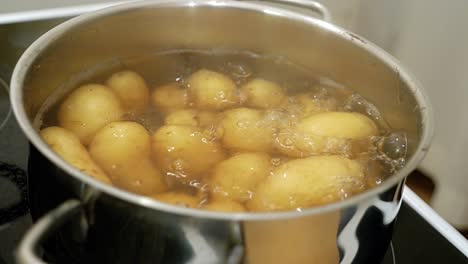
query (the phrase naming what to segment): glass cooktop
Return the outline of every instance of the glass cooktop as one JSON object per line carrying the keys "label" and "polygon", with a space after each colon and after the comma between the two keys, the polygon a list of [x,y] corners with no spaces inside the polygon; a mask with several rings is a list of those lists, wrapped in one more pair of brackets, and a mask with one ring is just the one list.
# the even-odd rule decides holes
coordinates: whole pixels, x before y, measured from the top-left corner
{"label": "glass cooktop", "polygon": [[[32,223],[27,200],[27,176],[25,170],[27,166],[28,144],[11,113],[8,98],[8,84],[14,66],[24,50],[38,37],[49,29],[72,15],[91,10],[92,6],[86,8],[55,10],[48,12],[43,10],[40,14],[0,14],[0,264],[14,263],[13,253],[24,232],[30,227]],[[441,263],[462,264],[468,263],[468,241],[441,218],[407,187],[403,195],[404,200],[397,218],[392,244],[387,253],[383,262],[385,264]]]}

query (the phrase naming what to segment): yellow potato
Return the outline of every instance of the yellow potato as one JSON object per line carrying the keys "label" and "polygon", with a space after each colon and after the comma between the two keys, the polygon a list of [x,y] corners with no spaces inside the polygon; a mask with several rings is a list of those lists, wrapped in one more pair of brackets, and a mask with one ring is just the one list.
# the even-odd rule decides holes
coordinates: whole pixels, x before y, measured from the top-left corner
{"label": "yellow potato", "polygon": [[271,163],[270,162],[270,157],[264,153],[242,153],[225,160],[217,164],[213,171],[210,179],[211,191],[214,197],[228,198],[241,203],[250,199],[256,185],[266,177],[270,172]]}
{"label": "yellow potato", "polygon": [[149,89],[145,81],[138,73],[131,71],[121,71],[116,73],[115,73],[106,81],[106,85],[117,95],[125,109],[129,111],[140,111],[144,110],[147,106],[149,101]]}
{"label": "yellow potato", "polygon": [[222,110],[233,106],[239,103],[239,98],[237,88],[234,82],[228,77],[220,73],[203,69],[192,74],[188,80],[189,86],[189,93],[196,107],[203,110]]}
{"label": "yellow potato", "polygon": [[144,127],[137,123],[126,121],[109,123],[97,133],[90,145],[89,149],[91,156],[103,169],[110,177],[115,185],[129,191],[140,194],[146,195],[155,194],[160,192],[166,190],[166,185],[160,171],[154,166],[150,157],[151,145],[151,139],[149,134]]}
{"label": "yellow potato", "polygon": [[179,87],[177,83],[171,83],[156,88],[153,92],[151,96],[152,102],[156,107],[165,112],[170,112],[179,109],[185,108],[188,104],[188,98],[187,91]]}
{"label": "yellow potato", "polygon": [[202,208],[207,210],[223,212],[246,212],[246,211],[245,207],[241,204],[237,202],[225,199],[219,199],[212,201],[203,206]]}
{"label": "yellow potato", "polygon": [[274,144],[275,148],[281,153],[290,157],[301,158],[314,155],[327,154],[337,154],[348,155],[352,149],[352,143],[349,139],[343,138],[328,137],[320,136],[291,129],[282,129],[275,139]]}
{"label": "yellow potato", "polygon": [[307,158],[289,161],[275,169],[272,175],[259,184],[253,197],[247,204],[248,209],[254,211],[266,211],[285,210],[313,206],[344,199],[348,196],[363,190],[365,179],[362,165],[355,161],[339,156],[315,156]]}
{"label": "yellow potato", "polygon": [[278,107],[283,101],[286,98],[281,87],[275,83],[265,80],[257,78],[250,81],[244,85],[240,88],[241,96],[245,101],[246,105],[250,107],[261,108],[267,109],[270,108]]}
{"label": "yellow potato", "polygon": [[199,204],[198,198],[195,197],[184,193],[178,192],[168,192],[164,193],[152,196],[152,198],[160,201],[163,202],[171,204],[189,208],[197,208]]}
{"label": "yellow potato", "polygon": [[177,125],[165,125],[157,130],[153,136],[152,143],[153,157],[161,169],[180,178],[182,181],[189,180],[200,177],[200,174],[211,168],[217,163],[225,158],[225,154],[219,144],[214,141],[210,141],[199,128],[191,126]]}
{"label": "yellow potato", "polygon": [[335,111],[337,107],[337,102],[335,98],[320,98],[314,97],[314,94],[310,93],[302,93],[291,97],[287,100],[283,100],[281,106],[294,116],[300,118],[308,117],[308,116],[322,112],[331,111]]}
{"label": "yellow potato", "polygon": [[275,148],[283,154],[293,157],[303,157],[320,154],[343,154],[348,155],[352,149],[352,144],[351,140],[360,140],[370,136],[377,135],[378,131],[377,127],[371,119],[359,113],[339,112],[322,112],[307,117],[301,120],[292,128],[286,128],[281,130],[278,134],[274,142]]}
{"label": "yellow potato", "polygon": [[358,113],[350,112],[324,112],[307,117],[300,121],[297,126],[298,131],[316,135],[319,136],[355,139],[362,139],[369,136],[378,135],[378,128],[372,120],[366,116]]}
{"label": "yellow potato", "polygon": [[84,173],[89,175],[102,182],[111,184],[109,177],[103,172],[91,158],[85,147],[81,143],[79,139],[71,132],[63,128],[57,127],[49,127],[40,131],[40,135],[45,142],[64,160]]}
{"label": "yellow potato", "polygon": [[271,122],[268,122],[264,119],[261,111],[247,108],[238,108],[231,110],[225,112],[223,120],[221,122],[221,127],[223,131],[223,135],[222,142],[225,147],[236,150],[269,152],[272,148],[272,143],[275,130]]}
{"label": "yellow potato", "polygon": [[197,111],[188,109],[184,109],[180,110],[177,110],[167,115],[165,119],[165,124],[168,125],[186,125],[197,126],[198,124],[197,115]]}
{"label": "yellow potato", "polygon": [[165,119],[165,125],[187,125],[205,127],[216,126],[219,120],[219,114],[213,112],[205,111],[199,111],[192,109],[183,109],[179,110],[176,110],[168,114]]}
{"label": "yellow potato", "polygon": [[102,127],[111,122],[119,120],[123,114],[123,110],[120,102],[118,98],[110,89],[105,86],[96,84],[89,84],[78,88],[68,95],[61,105],[58,112],[58,120],[60,126],[69,130],[75,134],[84,145],[88,145],[95,133]]}

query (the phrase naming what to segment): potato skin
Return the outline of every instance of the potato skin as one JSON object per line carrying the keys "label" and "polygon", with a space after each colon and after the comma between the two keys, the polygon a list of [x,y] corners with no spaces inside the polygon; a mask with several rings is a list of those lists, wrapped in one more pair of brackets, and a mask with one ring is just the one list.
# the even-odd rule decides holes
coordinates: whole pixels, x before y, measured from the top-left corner
{"label": "potato skin", "polygon": [[207,138],[198,127],[179,125],[165,125],[158,129],[152,137],[152,142],[153,158],[161,169],[178,177],[182,181],[190,180],[198,178],[205,172],[213,167],[217,163],[225,158],[225,154],[218,143]]}
{"label": "potato skin", "polygon": [[336,156],[315,156],[303,159],[298,159],[289,161],[278,167],[274,170],[272,176],[267,178],[259,184],[252,199],[246,203],[250,211],[268,211],[285,210],[306,207],[328,203],[343,199],[348,195],[362,191],[365,183],[363,168],[359,162],[335,155]]}
{"label": "potato skin", "polygon": [[355,112],[324,112],[304,118],[297,126],[298,131],[309,133],[320,136],[355,139],[362,139],[369,136],[378,135],[378,128],[372,120],[366,116]]}
{"label": "potato skin", "polygon": [[274,141],[275,148],[283,154],[292,157],[303,157],[321,154],[346,154],[351,151],[352,145],[351,140],[361,140],[378,134],[378,129],[374,122],[366,116],[355,112],[322,112],[311,115],[300,120],[294,127],[282,129]]}
{"label": "potato skin", "polygon": [[86,147],[91,142],[92,138],[97,131],[108,123],[119,120],[123,113],[123,109],[118,98],[110,89],[105,86],[97,84],[90,84],[79,87],[67,96],[60,106],[58,113],[58,117],[59,125],[64,128],[69,130],[75,134]]}
{"label": "potato skin", "polygon": [[262,153],[241,153],[218,163],[215,167],[210,178],[211,192],[214,197],[228,198],[241,203],[249,200],[257,184],[270,174],[271,165],[269,155]]}
{"label": "potato skin", "polygon": [[145,81],[138,73],[131,71],[126,70],[114,73],[106,82],[106,85],[117,95],[126,111],[134,111],[138,112],[144,110],[147,106],[149,102],[149,89]]}
{"label": "potato skin", "polygon": [[230,149],[236,150],[249,151],[269,152],[273,147],[273,136],[275,128],[271,126],[272,124],[268,122],[264,122],[262,113],[261,111],[247,108],[236,108],[225,112],[223,120],[221,122],[221,127],[223,131],[223,136],[222,141],[224,146]]}
{"label": "potato skin", "polygon": [[154,106],[163,112],[168,113],[177,110],[186,108],[188,105],[188,97],[187,90],[180,88],[177,83],[169,83],[155,88],[151,95],[151,100]]}
{"label": "potato skin", "polygon": [[273,82],[258,78],[256,78],[243,85],[240,89],[241,97],[246,105],[250,107],[266,109],[278,107],[286,98],[282,89],[280,86]]}
{"label": "potato skin", "polygon": [[188,90],[191,98],[198,109],[203,110],[222,110],[233,106],[239,104],[239,98],[237,88],[234,82],[228,77],[220,73],[204,69],[201,69],[190,76],[188,80],[189,86]]}
{"label": "potato skin", "polygon": [[289,106],[290,110],[296,114],[301,117],[305,117],[322,112],[335,111],[337,106],[337,101],[333,98],[316,98],[313,94],[309,93],[302,93],[292,97],[291,100],[293,102],[289,102]]}
{"label": "potato skin", "polygon": [[169,191],[171,192],[160,193],[162,194],[153,195],[152,198],[159,201],[175,205],[190,208],[197,208],[199,204],[198,198],[185,193],[179,192]]}
{"label": "potato skin", "polygon": [[126,190],[136,193],[146,195],[156,194],[167,189],[164,179],[160,172],[153,164],[150,157],[151,142],[149,134],[144,127],[137,123],[126,121],[109,123],[98,132],[89,146],[89,150],[92,158],[97,162],[110,177],[115,185]]}
{"label": "potato skin", "polygon": [[40,131],[40,136],[53,150],[56,153],[64,160],[84,173],[85,173],[100,181],[108,184],[112,184],[110,179],[98,165],[93,161],[85,147],[81,143],[79,139],[72,132],[60,127],[53,126],[44,129]]}
{"label": "potato skin", "polygon": [[211,201],[206,204],[201,208],[203,209],[212,211],[225,212],[246,212],[246,211],[245,207],[241,204],[237,202],[226,199],[217,199],[212,201]]}

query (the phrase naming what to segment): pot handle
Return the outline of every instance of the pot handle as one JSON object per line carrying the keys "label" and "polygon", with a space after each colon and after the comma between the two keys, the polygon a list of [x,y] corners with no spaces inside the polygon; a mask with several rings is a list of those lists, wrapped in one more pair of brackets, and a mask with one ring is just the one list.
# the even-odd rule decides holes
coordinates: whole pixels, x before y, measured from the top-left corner
{"label": "pot handle", "polygon": [[332,20],[330,11],[325,6],[320,3],[314,1],[306,0],[258,0],[256,1],[262,2],[273,3],[287,6],[291,6],[303,8],[307,9],[319,15],[321,20],[323,20],[327,22],[331,22],[331,20]]}
{"label": "pot handle", "polygon": [[37,254],[36,251],[41,242],[42,242],[50,235],[59,229],[64,224],[82,211],[83,205],[80,200],[72,199],[64,202],[56,208],[40,218],[26,233],[20,243],[16,253],[16,261],[20,264],[46,264]]}

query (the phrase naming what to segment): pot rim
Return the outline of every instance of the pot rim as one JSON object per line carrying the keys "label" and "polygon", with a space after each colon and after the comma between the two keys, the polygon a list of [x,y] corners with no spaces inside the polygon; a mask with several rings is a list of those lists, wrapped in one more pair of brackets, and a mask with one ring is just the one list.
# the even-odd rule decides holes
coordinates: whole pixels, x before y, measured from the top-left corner
{"label": "pot rim", "polygon": [[[321,20],[292,11],[262,4],[228,0],[158,0],[138,2],[132,2],[114,6],[78,16],[67,21],[55,27],[36,40],[23,54],[14,69],[10,87],[10,100],[14,114],[23,132],[40,153],[72,177],[106,194],[139,206],[185,216],[223,220],[239,220],[243,221],[284,219],[325,213],[357,204],[374,198],[381,193],[402,181],[423,159],[429,148],[433,133],[433,120],[432,107],[428,98],[427,93],[417,80],[401,66],[397,60],[377,46],[357,35],[339,27]],[[396,71],[412,92],[416,99],[418,108],[421,113],[422,133],[420,141],[412,157],[408,160],[404,167],[377,186],[371,189],[341,201],[315,207],[303,209],[299,212],[293,210],[289,211],[244,213],[225,213],[186,208],[157,201],[150,198],[128,192],[113,186],[97,181],[66,162],[53,152],[41,138],[28,119],[23,102],[23,87],[26,76],[30,68],[41,53],[52,43],[71,29],[81,25],[89,21],[121,12],[143,8],[148,6],[155,7],[195,8],[200,7],[227,8],[233,8],[253,11],[294,20],[312,26],[319,27],[338,36],[349,43],[364,49],[378,58],[388,66]]]}

